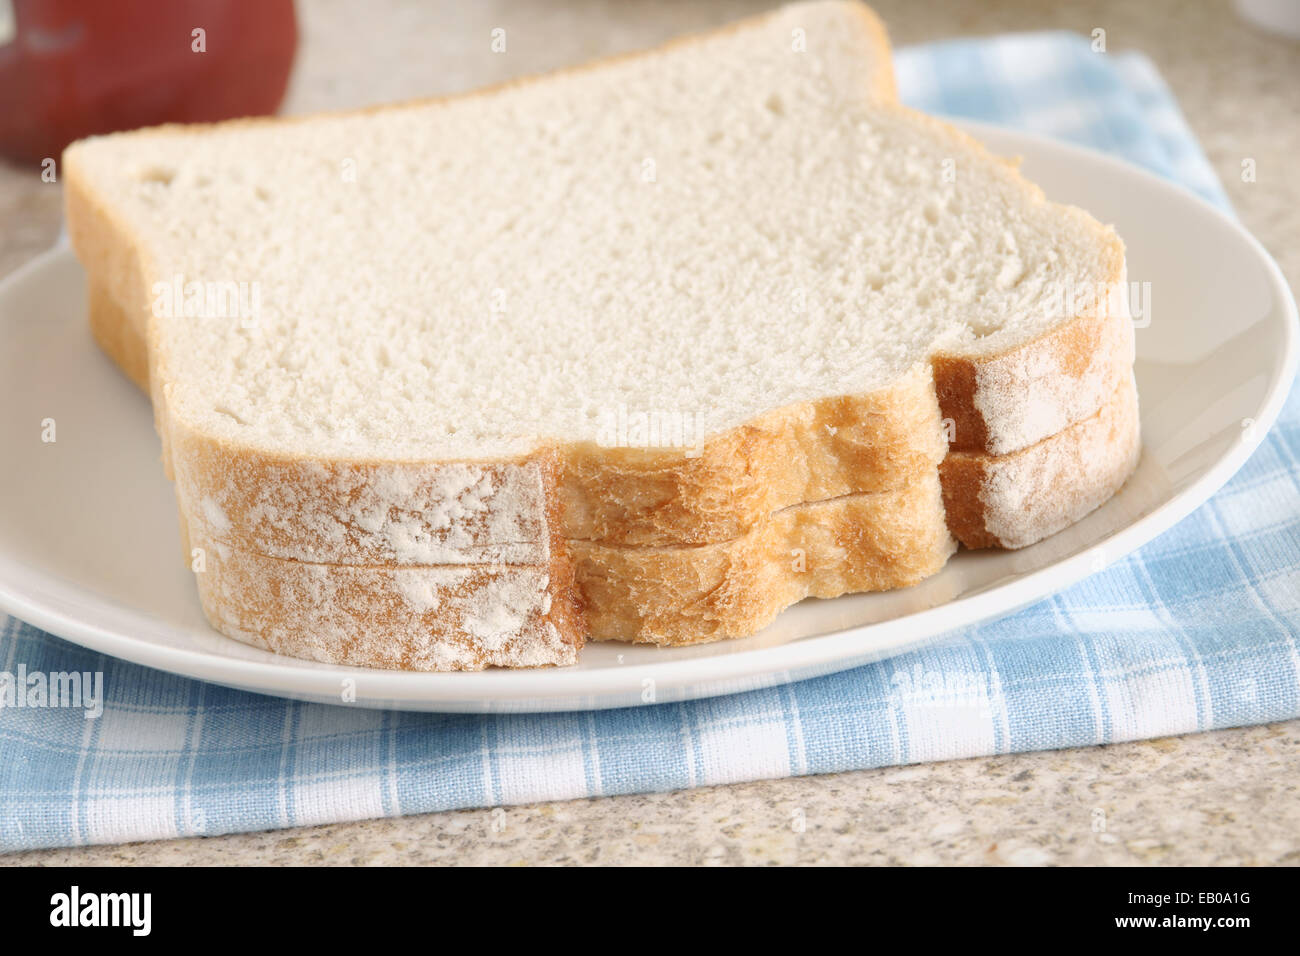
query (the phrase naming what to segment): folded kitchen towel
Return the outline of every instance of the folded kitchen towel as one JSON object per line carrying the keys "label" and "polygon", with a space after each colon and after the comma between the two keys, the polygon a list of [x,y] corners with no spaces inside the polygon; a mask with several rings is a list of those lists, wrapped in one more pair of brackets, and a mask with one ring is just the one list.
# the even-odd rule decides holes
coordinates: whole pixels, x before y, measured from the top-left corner
{"label": "folded kitchen towel", "polygon": [[[0,708],[0,850],[254,830],[458,808],[646,791],[1009,752],[1096,744],[1286,719],[1300,715],[1300,399],[1293,393],[1278,424],[1230,484],[1176,528],[1102,573],[1013,616],[947,635],[925,649],[832,676],[710,700],[609,711],[529,715],[428,715],[299,703],[230,690],[106,658],[9,619],[0,618],[0,672],[103,671],[103,713],[93,720],[74,710]],[[1114,153],[1180,182],[1225,208],[1225,195],[1157,72],[1142,55],[1094,53],[1085,37],[1051,32],[955,42],[899,51],[897,63],[902,96],[916,108],[1034,130]]]}

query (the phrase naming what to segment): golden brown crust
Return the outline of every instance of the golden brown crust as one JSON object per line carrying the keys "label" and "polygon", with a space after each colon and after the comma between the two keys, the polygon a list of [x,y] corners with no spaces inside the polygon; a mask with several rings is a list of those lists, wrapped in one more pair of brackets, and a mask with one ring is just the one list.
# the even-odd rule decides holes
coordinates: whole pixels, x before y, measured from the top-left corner
{"label": "golden brown crust", "polygon": [[133,240],[130,229],[88,185],[73,158],[75,143],[65,151],[63,196],[66,227],[72,247],[88,274],[88,295],[94,296],[90,308],[92,326],[97,342],[110,344],[110,354],[134,382],[149,395],[161,444],[164,471],[169,480],[173,477],[168,416],[162,377],[157,374],[158,351],[154,346],[153,319],[149,291],[155,270],[146,262],[143,247]]}
{"label": "golden brown crust", "polygon": [[932,472],[905,488],[799,505],[777,513],[746,535],[731,541],[685,548],[614,547],[590,542],[573,542],[578,585],[586,603],[592,639],[671,645],[694,644],[750,635],[769,624],[781,610],[809,596],[828,598],[850,593],[911,586],[939,570],[955,548],[941,517],[937,476]]}
{"label": "golden brown crust", "polygon": [[1002,457],[966,452],[951,452],[940,467],[947,524],[953,535],[968,548],[1002,547],[1021,548],[1034,543],[1085,516],[1117,492],[1136,467],[1140,452],[1140,425],[1137,393],[1131,371],[1097,413],[1034,445]]}
{"label": "golden brown crust", "polygon": [[625,545],[690,545],[726,541],[745,533],[776,511],[804,502],[886,490],[933,470],[946,452],[928,371],[922,367],[890,387],[867,394],[824,399],[782,408],[709,440],[696,458],[676,452],[648,452],[592,446],[568,446],[561,451],[560,486],[565,537]]}
{"label": "golden brown crust", "polygon": [[100,348],[118,365],[131,381],[148,395],[149,389],[148,353],[142,330],[134,323],[129,321],[125,312],[91,276],[88,280],[88,310],[92,334]]}
{"label": "golden brown crust", "polygon": [[940,466],[943,503],[948,527],[954,538],[967,548],[976,549],[1000,546],[1000,542],[986,529],[984,518],[984,504],[980,499],[980,491],[984,485],[988,470],[988,463],[985,456],[978,454],[957,454]]}
{"label": "golden brown crust", "polygon": [[969,357],[938,354],[932,360],[937,398],[940,408],[940,414],[950,436],[949,451],[982,451],[987,447],[988,429],[983,416],[974,405],[977,388],[977,366]]}
{"label": "golden brown crust", "polygon": [[941,416],[951,425],[950,452],[984,452],[1001,456],[1032,445],[1095,413],[1108,400],[1130,372],[1133,361],[1133,336],[1131,319],[1122,315],[1083,316],[1011,349],[987,355],[937,354],[932,361]]}

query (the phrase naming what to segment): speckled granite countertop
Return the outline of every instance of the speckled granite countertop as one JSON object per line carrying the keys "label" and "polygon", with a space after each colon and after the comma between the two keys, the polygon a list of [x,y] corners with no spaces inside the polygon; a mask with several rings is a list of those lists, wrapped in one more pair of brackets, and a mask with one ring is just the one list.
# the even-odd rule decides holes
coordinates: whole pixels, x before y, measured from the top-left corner
{"label": "speckled granite countertop", "polygon": [[[1018,755],[655,794],[438,814],[274,832],[142,844],[22,853],[0,858],[0,864],[224,864],[596,863],[617,864],[730,863],[1300,864],[1300,720],[1281,724],[1096,748]],[[1007,0],[986,3],[874,0],[897,46],[955,36],[1044,28],[1106,29],[1110,49],[1141,48],[1157,62],[1224,182],[1241,218],[1278,260],[1293,288],[1300,288],[1300,122],[1294,100],[1300,85],[1300,44],[1264,35],[1241,23],[1227,3]],[[690,4],[652,0],[498,0],[441,4],[391,1],[298,0],[304,41],[286,109],[299,113],[458,90],[641,46],[742,16],[765,4],[728,0]],[[48,247],[59,230],[59,187],[41,183],[37,172],[0,165],[0,276]],[[477,51],[494,25],[529,36],[507,56],[484,58]],[[1240,181],[1241,160],[1256,160],[1257,181]]]}

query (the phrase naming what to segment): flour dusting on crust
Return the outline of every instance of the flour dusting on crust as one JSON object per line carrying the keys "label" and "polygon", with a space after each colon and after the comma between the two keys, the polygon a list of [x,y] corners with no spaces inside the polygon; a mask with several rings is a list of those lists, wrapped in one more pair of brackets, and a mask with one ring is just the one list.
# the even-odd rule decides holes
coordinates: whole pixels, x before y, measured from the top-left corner
{"label": "flour dusting on crust", "polygon": [[552,622],[556,583],[547,567],[476,566],[376,567],[313,564],[240,551],[222,543],[195,536],[193,543],[209,552],[208,568],[195,576],[204,608],[217,629],[233,638],[283,654],[332,663],[406,670],[477,670],[489,667],[561,666],[574,663],[582,638],[570,625],[567,639]]}
{"label": "flour dusting on crust", "polygon": [[328,564],[400,565],[502,564],[543,565],[550,560],[552,527],[546,504],[546,466],[537,460],[518,463],[322,463],[310,459],[252,460],[235,457],[216,464],[203,454],[176,455],[175,480],[182,509],[195,516],[199,531],[243,549],[281,558]]}

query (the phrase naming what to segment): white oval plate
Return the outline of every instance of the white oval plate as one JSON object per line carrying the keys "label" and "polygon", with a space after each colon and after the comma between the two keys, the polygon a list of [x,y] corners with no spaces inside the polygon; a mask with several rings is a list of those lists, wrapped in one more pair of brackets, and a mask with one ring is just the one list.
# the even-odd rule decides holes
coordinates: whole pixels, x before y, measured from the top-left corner
{"label": "white oval plate", "polygon": [[[1054,199],[1075,203],[1116,226],[1129,247],[1129,281],[1150,283],[1152,321],[1136,333],[1144,451],[1137,473],[1113,500],[1072,528],[1020,552],[960,552],[941,573],[911,590],[801,603],[751,639],[678,649],[596,644],[586,647],[577,666],[565,669],[426,674],[339,667],[280,657],[227,639],[207,626],[180,549],[173,494],[162,473],[148,402],[97,349],[87,332],[83,274],[69,250],[49,252],[0,284],[0,444],[7,460],[0,472],[0,607],[48,631],[107,654],[190,677],[269,694],[338,703],[345,680],[353,680],[358,704],[429,711],[531,711],[603,708],[690,699],[764,687],[849,668],[918,647],[944,632],[1012,611],[1086,577],[1169,528],[1212,494],[1240,467],[1280,409],[1297,363],[1297,309],[1279,269],[1260,245],[1233,220],[1183,189],[1112,158],[1020,133],[963,122],[997,153],[1024,156],[1024,171]],[[44,420],[55,420],[56,442],[41,441]]]}

